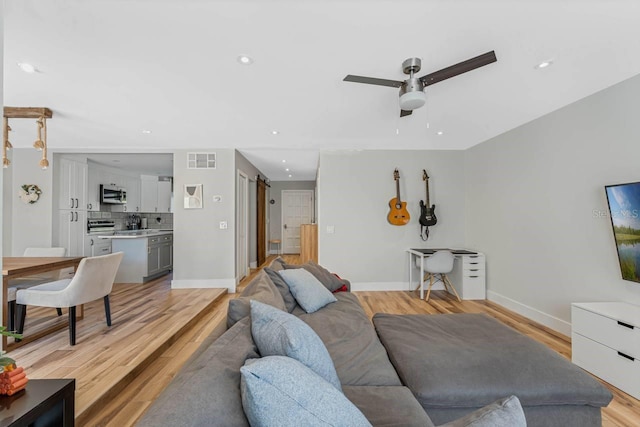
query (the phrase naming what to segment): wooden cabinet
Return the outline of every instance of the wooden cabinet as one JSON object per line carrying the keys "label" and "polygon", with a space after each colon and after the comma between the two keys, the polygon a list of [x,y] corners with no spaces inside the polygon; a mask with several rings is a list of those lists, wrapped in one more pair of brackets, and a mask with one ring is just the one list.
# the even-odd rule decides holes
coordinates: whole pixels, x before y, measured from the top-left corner
{"label": "wooden cabinet", "polygon": [[304,263],[310,260],[312,260],[317,263],[318,261],[318,254],[317,231],[317,224],[302,224],[300,227],[300,253],[301,261]]}
{"label": "wooden cabinet", "polygon": [[574,303],[571,308],[572,318],[572,362],[636,398],[640,400],[640,306],[620,302],[602,303]]}

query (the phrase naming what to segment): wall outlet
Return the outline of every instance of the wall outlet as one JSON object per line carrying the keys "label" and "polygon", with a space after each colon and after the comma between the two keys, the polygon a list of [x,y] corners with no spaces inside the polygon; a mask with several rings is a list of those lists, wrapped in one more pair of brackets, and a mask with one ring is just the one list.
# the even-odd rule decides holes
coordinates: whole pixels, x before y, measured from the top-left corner
{"label": "wall outlet", "polygon": [[228,227],[227,221],[220,221],[219,226],[220,229],[227,229]]}

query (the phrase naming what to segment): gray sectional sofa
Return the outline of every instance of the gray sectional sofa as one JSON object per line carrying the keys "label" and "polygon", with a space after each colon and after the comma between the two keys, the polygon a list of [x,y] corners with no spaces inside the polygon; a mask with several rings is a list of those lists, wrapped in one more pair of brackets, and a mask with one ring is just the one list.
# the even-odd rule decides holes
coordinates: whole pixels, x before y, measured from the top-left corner
{"label": "gray sectional sofa", "polygon": [[[440,367],[457,356],[429,350],[430,345],[408,341],[404,347],[392,339],[388,325],[384,325],[383,342],[355,296],[349,292],[335,292],[336,301],[312,313],[306,313],[298,304],[275,270],[287,268],[277,260],[272,264],[273,270],[262,270],[244,290],[240,297],[229,301],[228,328],[222,335],[209,337],[139,421],[138,426],[249,426],[242,404],[240,370],[248,359],[260,358],[260,354],[252,336],[249,300],[253,299],[271,305],[298,317],[315,331],[326,347],[335,367],[344,394],[374,426],[434,426],[428,411],[434,410],[421,394],[426,389],[432,389],[437,396],[438,384],[429,381],[443,377],[427,376],[429,380],[417,381],[409,370],[434,357],[440,358]],[[523,400],[528,426],[561,425],[551,419],[556,413],[546,410],[558,405],[569,406],[568,417],[561,417],[562,426],[600,426],[600,406],[605,406],[612,397],[605,388],[565,360],[554,360],[554,375],[562,375],[557,381],[576,384],[576,397],[572,401],[571,386],[565,386],[559,400],[553,402],[554,394],[548,391],[556,386],[542,381],[534,384],[541,390],[528,390],[527,399],[536,394],[540,396],[535,402],[545,404],[545,408],[527,409]],[[440,400],[437,410],[438,423],[447,422],[446,426],[516,425],[514,420],[487,422],[487,407],[469,415],[480,406],[489,405],[497,398],[518,393],[502,385],[510,381],[501,378],[499,392],[502,396],[487,391],[491,383],[480,374],[472,379],[489,384],[480,388],[480,396],[470,396],[463,377],[453,378],[445,384],[448,399]],[[341,280],[330,283],[326,277],[319,280],[330,290],[349,289],[349,283]],[[400,369],[393,364],[401,363],[408,357],[413,361]],[[513,331],[519,344],[529,339]],[[476,369],[495,371],[496,367],[477,366]],[[460,406],[456,401],[456,383],[459,391]],[[431,361],[423,369],[436,367]],[[438,341],[446,344],[447,339],[440,336]],[[586,385],[589,392],[577,392]],[[498,406],[512,404],[501,401]],[[389,318],[375,320],[385,323]],[[517,410],[521,411],[518,401]]]}

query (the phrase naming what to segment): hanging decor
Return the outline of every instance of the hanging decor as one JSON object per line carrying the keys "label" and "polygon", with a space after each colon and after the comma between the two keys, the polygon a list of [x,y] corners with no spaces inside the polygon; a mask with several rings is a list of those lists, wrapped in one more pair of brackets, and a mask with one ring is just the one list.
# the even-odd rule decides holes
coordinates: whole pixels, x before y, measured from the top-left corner
{"label": "hanging decor", "polygon": [[7,155],[7,151],[13,147],[9,140],[9,133],[11,130],[8,120],[10,118],[25,118],[36,119],[37,131],[37,138],[33,145],[35,149],[42,152],[42,158],[39,162],[39,166],[45,171],[49,166],[49,162],[47,158],[47,131],[46,118],[52,118],[52,112],[49,108],[43,107],[4,107],[3,114],[3,145],[2,150],[3,168],[7,168],[11,163]]}
{"label": "hanging decor", "polygon": [[42,190],[38,186],[34,184],[26,184],[21,186],[21,188],[18,193],[19,196],[23,203],[28,204],[35,204],[39,200],[41,193],[42,195]]}

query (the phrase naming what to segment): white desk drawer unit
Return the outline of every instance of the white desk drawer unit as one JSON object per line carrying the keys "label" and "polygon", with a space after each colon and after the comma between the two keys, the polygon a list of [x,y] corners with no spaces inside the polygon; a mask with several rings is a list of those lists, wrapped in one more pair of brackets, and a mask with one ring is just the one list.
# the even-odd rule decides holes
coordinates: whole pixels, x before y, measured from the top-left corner
{"label": "white desk drawer unit", "polygon": [[572,362],[636,398],[640,398],[640,306],[617,302],[615,303],[572,303]]}
{"label": "white desk drawer unit", "polygon": [[481,253],[473,255],[465,255],[457,257],[452,271],[449,276],[460,295],[462,299],[469,300],[486,299],[486,286],[485,263],[485,256]]}

